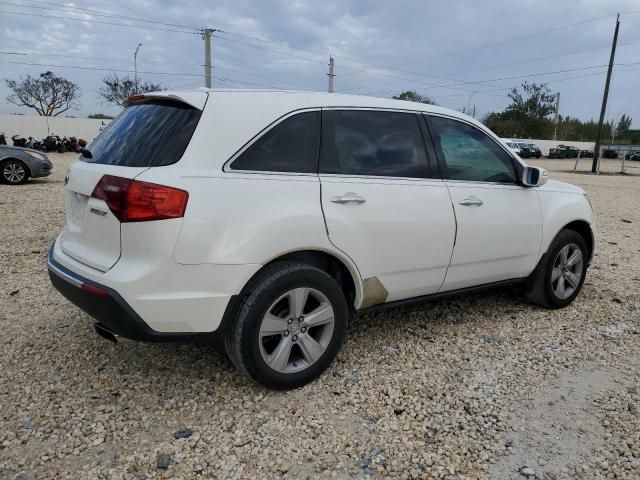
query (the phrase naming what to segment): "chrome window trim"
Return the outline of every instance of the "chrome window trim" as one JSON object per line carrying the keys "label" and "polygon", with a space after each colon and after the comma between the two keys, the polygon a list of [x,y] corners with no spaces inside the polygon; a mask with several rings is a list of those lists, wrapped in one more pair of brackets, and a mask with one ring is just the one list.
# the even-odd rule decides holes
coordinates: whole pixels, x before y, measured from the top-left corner
{"label": "chrome window trim", "polygon": [[387,181],[420,182],[430,182],[438,184],[444,184],[445,180],[441,178],[423,177],[400,177],[388,176],[366,175],[338,174],[334,173],[319,173],[320,178],[324,177],[354,180],[379,180],[389,182]]}
{"label": "chrome window trim", "polygon": [[401,177],[353,175],[318,173],[283,172],[271,171],[240,170],[231,168],[230,164],[264,135],[283,121],[296,114],[313,111],[334,110],[367,111],[376,111],[406,113],[417,115],[421,115],[429,113],[422,110],[418,110],[391,108],[352,106],[326,106],[324,107],[312,107],[295,110],[285,114],[274,121],[257,134],[242,147],[237,151],[223,164],[222,171],[225,173],[260,175],[291,176],[316,177],[319,175],[329,175],[355,178],[376,179],[424,180],[443,181],[445,179],[434,177]]}

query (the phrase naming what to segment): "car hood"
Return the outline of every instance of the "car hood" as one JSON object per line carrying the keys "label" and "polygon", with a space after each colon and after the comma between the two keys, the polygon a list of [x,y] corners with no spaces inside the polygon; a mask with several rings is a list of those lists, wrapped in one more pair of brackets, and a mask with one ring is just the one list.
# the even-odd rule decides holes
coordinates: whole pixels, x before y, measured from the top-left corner
{"label": "car hood", "polygon": [[15,151],[30,152],[37,153],[46,157],[46,153],[37,150],[21,147],[6,145],[0,145],[0,149],[5,150],[11,151]]}
{"label": "car hood", "polygon": [[555,180],[550,179],[543,185],[537,188],[542,191],[561,192],[566,193],[585,194],[585,191],[581,188],[572,184]]}

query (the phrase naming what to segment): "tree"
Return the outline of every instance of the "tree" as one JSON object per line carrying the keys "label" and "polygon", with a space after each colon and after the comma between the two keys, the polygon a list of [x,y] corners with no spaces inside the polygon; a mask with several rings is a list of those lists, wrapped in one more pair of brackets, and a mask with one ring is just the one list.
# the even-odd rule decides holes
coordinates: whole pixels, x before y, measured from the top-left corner
{"label": "tree", "polygon": [[624,113],[618,122],[617,126],[615,126],[615,130],[616,138],[621,139],[625,139],[629,137],[630,128],[632,123],[632,118]]}
{"label": "tree", "polygon": [[144,93],[163,90],[165,89],[159,84],[148,82],[143,83],[139,81],[137,91],[135,87],[135,81],[128,76],[124,76],[120,77],[116,74],[109,74],[101,80],[105,84],[98,90],[98,94],[103,98],[105,102],[117,105],[122,106],[128,97],[137,93]]}
{"label": "tree", "polygon": [[523,94],[516,88],[512,88],[508,95],[513,102],[506,109],[520,115],[533,119],[541,119],[546,117],[555,111],[555,103],[556,97],[550,90],[546,84],[540,84],[524,82],[521,86],[523,91]]}
{"label": "tree", "polygon": [[5,83],[12,92],[7,98],[7,101],[18,106],[23,106],[34,109],[42,116],[57,116],[70,109],[78,109],[79,105],[77,101],[80,96],[80,90],[78,85],[62,77],[56,76],[52,71],[48,71],[35,78],[29,75],[17,81],[5,79]]}
{"label": "tree", "polygon": [[417,93],[416,91],[405,91],[397,95],[392,97],[393,99],[409,101],[427,104],[436,105],[436,102],[431,97]]}
{"label": "tree", "polygon": [[548,117],[555,109],[555,96],[550,91],[546,84],[539,84],[525,82],[521,86],[522,92],[517,88],[512,88],[508,95],[511,99],[511,104],[502,112],[492,112],[484,117],[483,122],[497,134],[503,137],[534,138],[550,138],[553,130],[552,122]]}

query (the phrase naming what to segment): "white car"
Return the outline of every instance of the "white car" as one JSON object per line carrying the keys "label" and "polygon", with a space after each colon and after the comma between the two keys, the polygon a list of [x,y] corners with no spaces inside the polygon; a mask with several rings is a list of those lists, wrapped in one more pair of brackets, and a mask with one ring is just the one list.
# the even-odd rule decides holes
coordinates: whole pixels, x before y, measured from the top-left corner
{"label": "white car", "polygon": [[518,155],[522,154],[521,153],[521,149],[519,145],[514,141],[507,139],[503,139],[503,140],[509,149],[510,150]]}
{"label": "white car", "polygon": [[428,300],[496,285],[522,283],[532,301],[550,308],[566,307],[578,295],[594,250],[593,212],[582,188],[548,179],[546,170],[528,166],[488,129],[468,116],[438,106],[362,96],[300,92],[196,90],[154,93],[131,97],[125,110],[111,122],[70,169],[65,182],[67,225],[49,250],[48,266],[53,284],[66,297],[96,319],[97,332],[112,340],[125,338],[144,341],[223,340],[228,355],[239,369],[266,387],[283,389],[301,386],[321,374],[340,350],[351,315],[410,302]]}

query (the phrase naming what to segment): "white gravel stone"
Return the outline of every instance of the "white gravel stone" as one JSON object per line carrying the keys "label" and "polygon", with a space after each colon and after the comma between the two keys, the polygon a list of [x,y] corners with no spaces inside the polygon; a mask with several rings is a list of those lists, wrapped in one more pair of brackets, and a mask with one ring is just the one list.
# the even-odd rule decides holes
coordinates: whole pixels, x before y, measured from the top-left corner
{"label": "white gravel stone", "polygon": [[[345,346],[333,366],[316,382],[293,392],[269,392],[242,378],[222,353],[203,345],[110,344],[94,334],[91,320],[51,288],[44,263],[47,249],[64,224],[63,178],[74,156],[53,154],[54,175],[16,187],[0,185],[0,408],[0,478],[79,478],[129,479],[156,478],[346,478],[523,479],[517,468],[525,465],[549,478],[640,479],[640,371],[640,176],[593,176],[567,174],[574,162],[544,160],[531,162],[552,169],[552,177],[584,186],[597,213],[597,256],[588,274],[583,292],[571,306],[557,311],[541,310],[503,289],[369,315],[353,320]],[[193,432],[189,438],[174,439],[173,433],[188,426]],[[172,459],[166,469],[158,469],[158,451]]]}

